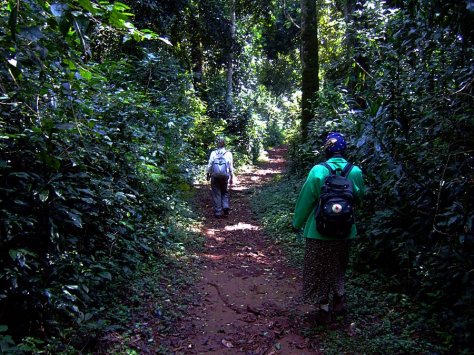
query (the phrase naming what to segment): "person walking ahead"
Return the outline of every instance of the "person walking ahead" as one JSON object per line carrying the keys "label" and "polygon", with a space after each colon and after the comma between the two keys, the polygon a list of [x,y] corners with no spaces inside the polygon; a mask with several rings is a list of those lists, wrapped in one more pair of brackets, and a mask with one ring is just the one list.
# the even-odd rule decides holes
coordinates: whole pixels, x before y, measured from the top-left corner
{"label": "person walking ahead", "polygon": [[[348,262],[350,242],[357,234],[356,226],[351,221],[346,229],[340,229],[340,223],[335,225],[336,236],[329,236],[333,233],[316,221],[316,215],[320,216],[322,210],[319,206],[322,188],[325,183],[325,178],[329,175],[340,171],[343,175],[347,172],[347,178],[352,183],[351,190],[355,199],[360,199],[365,192],[361,168],[348,163],[343,156],[346,148],[346,142],[343,136],[337,132],[332,132],[326,138],[324,144],[327,159],[326,164],[317,164],[311,170],[300,192],[294,212],[293,227],[299,230],[304,226],[305,248],[303,275],[303,295],[305,299],[317,307],[316,322],[320,324],[330,323],[333,313],[343,313],[346,309],[346,298],[344,285],[345,281],[345,273]],[[334,203],[329,209],[329,213],[335,213],[336,215],[344,209],[344,203]],[[332,307],[330,307],[330,298],[332,294]],[[348,172],[343,169],[350,168]]]}
{"label": "person walking ahead", "polygon": [[229,185],[232,185],[234,180],[233,165],[233,157],[231,152],[225,149],[225,138],[221,136],[217,138],[217,149],[211,152],[207,168],[207,179],[211,181],[211,189],[214,211],[214,215],[217,219],[228,215],[230,210],[229,201]]}

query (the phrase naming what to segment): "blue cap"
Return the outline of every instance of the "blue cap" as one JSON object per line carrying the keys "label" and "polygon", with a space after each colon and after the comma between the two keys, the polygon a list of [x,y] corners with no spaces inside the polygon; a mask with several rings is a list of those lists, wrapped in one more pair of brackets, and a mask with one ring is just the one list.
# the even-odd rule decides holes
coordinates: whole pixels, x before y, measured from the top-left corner
{"label": "blue cap", "polygon": [[338,132],[332,132],[327,135],[324,145],[326,151],[332,153],[337,152],[341,152],[345,150],[347,145],[343,135]]}

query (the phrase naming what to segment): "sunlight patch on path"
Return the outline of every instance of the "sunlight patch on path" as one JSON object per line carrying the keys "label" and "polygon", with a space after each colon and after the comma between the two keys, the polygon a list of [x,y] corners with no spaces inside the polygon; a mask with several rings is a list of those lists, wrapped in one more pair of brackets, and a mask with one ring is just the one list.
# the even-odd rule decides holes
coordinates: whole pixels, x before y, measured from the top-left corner
{"label": "sunlight patch on path", "polygon": [[276,169],[262,169],[255,172],[254,175],[260,176],[271,175],[275,175],[279,173],[280,172]]}
{"label": "sunlight patch on path", "polygon": [[[235,255],[238,257],[244,258],[251,262],[264,265],[273,265],[274,261],[269,258],[266,254],[261,251],[251,252],[253,251],[249,252],[240,252]],[[247,266],[244,260],[241,267],[244,268],[250,267],[248,265]],[[269,271],[271,269],[265,269],[265,271]]]}
{"label": "sunlight patch on path", "polygon": [[203,257],[213,261],[217,261],[222,259],[226,256],[222,255],[208,254],[203,254]]}
{"label": "sunlight patch on path", "polygon": [[224,237],[220,237],[216,236],[216,232],[220,232],[220,230],[216,229],[208,229],[205,231],[205,235],[209,238],[214,240],[218,242],[224,242],[225,240],[225,238]]}
{"label": "sunlight patch on path", "polygon": [[233,185],[230,189],[231,193],[233,191],[245,191],[250,189],[250,187],[243,185]]}
{"label": "sunlight patch on path", "polygon": [[224,230],[228,231],[245,230],[260,230],[261,228],[261,227],[254,225],[249,224],[247,223],[239,222],[238,224],[234,225],[230,225],[225,227]]}

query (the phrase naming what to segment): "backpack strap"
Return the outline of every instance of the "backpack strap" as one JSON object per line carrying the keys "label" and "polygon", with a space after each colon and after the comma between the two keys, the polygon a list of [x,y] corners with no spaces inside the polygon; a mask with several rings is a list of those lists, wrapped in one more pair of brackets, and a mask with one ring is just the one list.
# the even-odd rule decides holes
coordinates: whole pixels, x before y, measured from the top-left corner
{"label": "backpack strap", "polygon": [[[341,172],[340,176],[347,177],[354,165],[348,162],[347,163],[342,171],[341,170],[342,169],[336,169],[340,171],[341,171]],[[327,162],[323,162],[318,165],[321,165],[328,169],[330,174],[332,175],[336,173],[336,170],[334,170]]]}
{"label": "backpack strap", "polygon": [[335,170],[327,163],[325,162],[323,162],[318,165],[321,165],[328,169],[330,174],[332,175],[335,174]]}
{"label": "backpack strap", "polygon": [[353,165],[352,164],[348,162],[344,168],[341,173],[341,176],[346,177],[348,176],[353,167]]}

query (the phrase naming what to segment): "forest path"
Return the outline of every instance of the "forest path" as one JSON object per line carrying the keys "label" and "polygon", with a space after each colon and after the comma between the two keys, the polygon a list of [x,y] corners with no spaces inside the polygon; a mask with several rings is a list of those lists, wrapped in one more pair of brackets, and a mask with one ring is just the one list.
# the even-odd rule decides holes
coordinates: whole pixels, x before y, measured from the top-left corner
{"label": "forest path", "polygon": [[199,211],[205,218],[202,232],[206,237],[204,250],[200,255],[202,262],[201,267],[202,277],[189,291],[195,294],[195,302],[189,307],[187,316],[174,328],[178,331],[169,341],[169,348],[175,354],[273,354],[316,354],[311,343],[300,334],[302,327],[305,306],[301,303],[301,277],[297,271],[289,265],[282,250],[266,235],[251,210],[249,200],[252,190],[270,182],[277,174],[281,174],[285,167],[285,146],[269,150],[268,161],[253,169],[242,173],[237,176],[238,183],[231,189],[231,211],[229,217],[224,219],[216,219],[213,215],[209,184],[198,186],[197,204]]}

